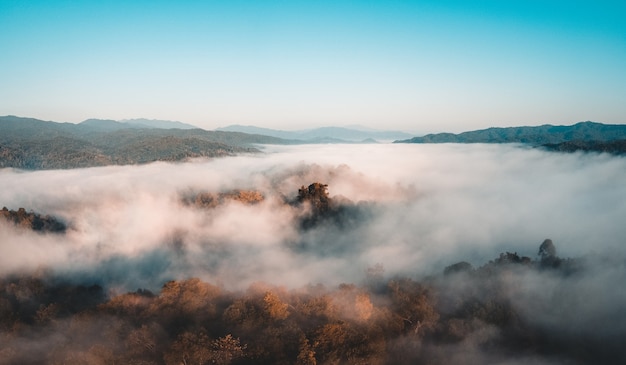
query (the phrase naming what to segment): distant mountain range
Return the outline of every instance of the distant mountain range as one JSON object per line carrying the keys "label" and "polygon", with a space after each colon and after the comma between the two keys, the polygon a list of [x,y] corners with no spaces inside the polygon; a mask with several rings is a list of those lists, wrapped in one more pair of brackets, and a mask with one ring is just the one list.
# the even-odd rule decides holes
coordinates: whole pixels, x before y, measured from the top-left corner
{"label": "distant mountain range", "polygon": [[[267,133],[265,129],[252,127],[244,128],[246,132],[224,129],[209,131],[179,122],[162,120],[134,119],[121,121],[102,119],[89,119],[77,124],[56,122],[13,116],[0,117],[0,168],[9,167],[28,169],[57,169],[128,164],[146,163],[154,161],[179,161],[196,157],[216,157],[248,152],[259,152],[255,145],[264,144],[349,143],[376,143],[375,138],[391,138],[395,132],[389,132],[328,127],[310,131],[277,133]],[[298,135],[298,138],[289,139],[285,137]],[[283,135],[283,138],[271,135]],[[394,134],[402,136],[406,134]]]}
{"label": "distant mountain range", "polygon": [[217,157],[241,153],[258,152],[253,144],[284,144],[290,142],[272,137],[231,132],[209,131],[198,129],[165,129],[154,127],[142,127],[135,123],[123,123],[111,120],[99,120],[91,119],[78,124],[62,123],[12,116],[0,117],[0,167],[10,167],[26,169],[55,169],[145,163],[155,161],[178,161],[198,157]]}
{"label": "distant mountain range", "polygon": [[198,129],[198,127],[190,124],[183,123],[178,121],[160,120],[152,119],[139,118],[135,119],[119,120],[124,123],[143,127],[165,129]]}
{"label": "distant mountain range", "polygon": [[[403,136],[409,135],[401,132],[332,127],[319,128],[305,131],[283,131],[247,126],[232,126],[212,131],[208,131],[178,122],[140,119],[124,121],[90,119],[78,124],[63,123],[11,116],[0,117],[0,168],[7,167],[26,169],[54,169],[146,163],[154,161],[178,161],[198,157],[216,157],[260,151],[254,146],[260,144],[350,143],[375,143],[398,135]],[[553,126],[492,128],[455,134],[447,133],[434,134],[395,141],[397,143],[524,143],[556,151],[595,151],[626,155],[626,125],[609,125],[591,122],[582,122],[571,126]]]}
{"label": "distant mountain range", "polygon": [[305,141],[311,143],[331,143],[354,142],[361,142],[370,143],[378,141],[390,141],[412,137],[412,135],[401,131],[392,131],[368,129],[359,127],[323,127],[314,129],[306,130],[288,131],[263,128],[252,126],[232,125],[217,129],[217,130],[270,136],[290,140]]}
{"label": "distant mountain range", "polygon": [[522,143],[535,145],[558,144],[573,141],[592,141],[601,142],[626,139],[626,125],[611,125],[587,121],[568,126],[556,126],[552,125],[494,128],[465,132],[458,134],[447,133],[431,134],[420,137],[414,137],[410,139],[394,141],[397,143]]}
{"label": "distant mountain range", "polygon": [[78,124],[81,125],[88,126],[101,131],[112,131],[131,128],[136,129],[198,129],[198,127],[180,122],[176,121],[143,119],[131,119],[118,121],[103,119],[88,119]]}

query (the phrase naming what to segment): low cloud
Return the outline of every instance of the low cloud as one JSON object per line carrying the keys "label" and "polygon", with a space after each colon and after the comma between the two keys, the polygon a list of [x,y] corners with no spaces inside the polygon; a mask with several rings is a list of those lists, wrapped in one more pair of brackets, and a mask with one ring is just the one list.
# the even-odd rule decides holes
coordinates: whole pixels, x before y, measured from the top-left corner
{"label": "low cloud", "polygon": [[[65,235],[35,234],[4,225],[0,242],[2,274],[44,266],[56,271],[97,277],[99,273],[86,274],[113,264],[120,273],[111,285],[159,287],[165,279],[195,276],[242,288],[257,280],[279,285],[298,286],[317,282],[333,284],[358,280],[366,268],[380,262],[388,274],[426,275],[462,259],[477,265],[505,250],[535,257],[538,244],[548,236],[556,242],[561,257],[620,251],[626,231],[620,219],[626,216],[626,186],[626,160],[606,155],[557,154],[510,145],[377,145],[355,146],[333,145],[327,146],[267,147],[262,155],[232,157],[178,164],[158,163],[139,166],[122,166],[69,170],[26,172],[7,169],[0,171],[0,202],[13,210],[19,207],[58,217],[71,227]],[[360,215],[348,228],[324,224],[302,232],[297,225],[299,208],[284,203],[296,196],[299,187],[317,181],[327,184],[330,196],[351,201]],[[200,209],[182,203],[182,195],[191,191],[223,192],[238,189],[259,190],[267,199],[252,206],[230,201],[213,209]],[[163,270],[157,276],[149,266]]]}

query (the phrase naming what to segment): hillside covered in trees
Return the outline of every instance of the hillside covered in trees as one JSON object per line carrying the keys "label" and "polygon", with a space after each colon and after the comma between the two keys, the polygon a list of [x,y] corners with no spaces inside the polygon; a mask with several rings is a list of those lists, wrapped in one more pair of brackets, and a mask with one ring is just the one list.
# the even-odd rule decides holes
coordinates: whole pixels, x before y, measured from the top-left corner
{"label": "hillside covered in trees", "polygon": [[608,153],[616,155],[622,155],[626,154],[626,139],[619,139],[621,140],[605,141],[570,141],[553,144],[546,144],[542,146],[548,150],[563,152],[575,152],[579,151],[586,152],[593,152]]}
{"label": "hillside covered in trees", "polygon": [[[582,150],[597,150],[593,147],[598,147],[600,151],[614,152],[614,146],[623,145],[623,141],[626,140],[626,125],[611,125],[587,121],[568,126],[561,126],[547,125],[528,127],[503,127],[464,132],[459,134],[445,133],[430,134],[405,140],[399,140],[394,143],[522,143],[537,146],[548,145],[549,150],[566,151],[571,146],[580,146]],[[560,148],[554,146],[567,142]],[[606,144],[607,148],[601,147]]]}
{"label": "hillside covered in trees", "polygon": [[114,165],[138,164],[156,161],[183,161],[191,158],[204,157],[220,157],[243,153],[259,152],[252,144],[263,143],[283,144],[288,142],[277,138],[233,132],[209,131],[198,129],[172,129],[150,128],[140,125],[101,120],[88,120],[79,124],[48,122],[35,119],[6,116],[0,118],[0,168],[9,167],[24,169],[62,169]]}

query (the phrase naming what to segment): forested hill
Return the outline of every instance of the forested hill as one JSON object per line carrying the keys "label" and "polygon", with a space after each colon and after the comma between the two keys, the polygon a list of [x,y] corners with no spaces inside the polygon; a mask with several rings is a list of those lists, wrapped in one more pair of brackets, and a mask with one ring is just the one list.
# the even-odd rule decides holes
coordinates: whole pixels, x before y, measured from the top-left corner
{"label": "forested hill", "polygon": [[0,168],[9,167],[27,169],[58,169],[144,163],[156,161],[178,161],[198,157],[218,157],[240,153],[259,152],[252,144],[284,144],[290,141],[272,137],[232,132],[210,131],[199,129],[173,129],[141,128],[136,125],[104,120],[90,120],[80,124],[62,123],[10,116],[0,117]]}
{"label": "forested hill", "polygon": [[608,153],[616,155],[626,155],[626,139],[618,139],[620,140],[604,141],[569,141],[556,144],[546,144],[542,146],[548,150],[563,152],[575,152],[579,151],[588,152],[595,152]]}
{"label": "forested hill", "polygon": [[620,140],[626,140],[626,125],[611,125],[587,121],[568,126],[545,125],[533,127],[526,126],[522,127],[491,128],[480,130],[464,132],[459,134],[447,133],[430,134],[405,140],[399,140],[394,143],[525,143],[534,145],[557,144],[572,141],[587,141],[602,142]]}

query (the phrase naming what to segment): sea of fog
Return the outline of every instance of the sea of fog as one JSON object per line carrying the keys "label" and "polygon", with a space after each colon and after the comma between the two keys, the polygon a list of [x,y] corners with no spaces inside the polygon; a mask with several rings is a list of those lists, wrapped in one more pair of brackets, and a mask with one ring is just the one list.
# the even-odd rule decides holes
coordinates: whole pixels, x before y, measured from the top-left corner
{"label": "sea of fog", "polygon": [[[418,277],[440,272],[447,266],[462,260],[478,266],[506,251],[535,258],[539,245],[545,238],[553,239],[559,257],[624,257],[626,232],[626,159],[605,154],[561,154],[514,145],[454,144],[427,145],[409,144],[372,144],[358,145],[264,146],[263,153],[182,163],[155,163],[137,166],[114,166],[83,169],[42,171],[0,170],[0,204],[14,210],[20,207],[59,218],[70,226],[66,234],[40,234],[0,222],[0,275],[43,270],[88,283],[96,282],[119,290],[157,289],[167,280],[195,277],[231,288],[244,288],[256,281],[292,287],[321,283],[329,285],[361,281],[367,268],[380,264],[388,276],[399,274]],[[297,222],[299,209],[284,202],[295,198],[299,188],[314,182],[327,183],[329,195],[337,202],[351,201],[362,213],[348,226],[321,224],[304,230]],[[232,200],[209,210],[183,204],[182,197],[195,192],[226,192],[236,189],[261,191],[266,200],[249,206]]]}

